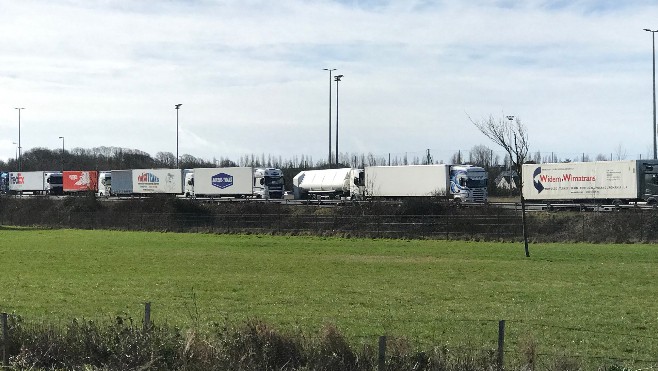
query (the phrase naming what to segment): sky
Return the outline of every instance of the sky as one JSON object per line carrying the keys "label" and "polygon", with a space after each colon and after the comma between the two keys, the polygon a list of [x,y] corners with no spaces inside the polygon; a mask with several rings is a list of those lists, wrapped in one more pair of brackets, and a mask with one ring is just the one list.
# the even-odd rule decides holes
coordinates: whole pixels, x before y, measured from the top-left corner
{"label": "sky", "polygon": [[[20,106],[22,152],[37,147],[61,149],[63,136],[66,149],[110,146],[137,149],[150,153],[176,152],[177,120],[179,153],[210,160],[263,154],[287,159],[303,155],[317,161],[328,158],[330,97],[333,151],[338,113],[339,153],[422,156],[428,148],[435,159],[448,162],[453,154],[484,144],[502,156],[503,151],[478,131],[471,121],[515,115],[527,128],[531,152],[566,158],[602,155],[625,159],[653,157],[652,35],[643,28],[658,29],[658,3],[652,0],[513,1],[509,0],[276,0],[157,0],[122,1],[60,0],[0,1],[0,160],[16,157]],[[326,68],[344,76],[337,87]]]}

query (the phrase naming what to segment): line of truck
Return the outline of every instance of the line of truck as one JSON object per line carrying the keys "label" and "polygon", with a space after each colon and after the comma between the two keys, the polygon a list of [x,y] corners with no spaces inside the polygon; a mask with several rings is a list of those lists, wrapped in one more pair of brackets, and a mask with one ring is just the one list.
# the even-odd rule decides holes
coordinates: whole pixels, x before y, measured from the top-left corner
{"label": "line of truck", "polygon": [[140,169],[101,171],[46,171],[6,172],[0,173],[0,192],[16,194],[23,193],[42,195],[55,195],[70,194],[87,191],[95,192],[99,196],[126,196],[150,194],[183,194],[189,197],[231,197],[282,198],[284,191],[283,173],[280,169],[270,168],[232,167],[228,168],[168,169]]}
{"label": "line of truck", "polygon": [[[282,170],[273,168],[231,167],[227,168],[169,169],[141,169],[102,171],[63,171],[0,172],[0,193],[69,194],[91,190],[101,196],[125,196],[158,193],[203,197],[282,198],[285,194]],[[300,171],[293,179],[292,187],[294,199],[366,199],[441,196],[457,201],[472,202],[487,202],[488,173],[481,167],[466,165],[410,165],[406,166],[370,166],[363,169],[348,168]],[[524,164],[522,169],[523,193],[526,200],[537,203],[555,204],[560,203],[596,203],[618,204],[641,202],[658,205],[658,160],[626,160],[571,163]]]}
{"label": "line of truck", "polygon": [[60,195],[65,193],[72,193],[92,190],[96,190],[96,184],[98,177],[96,171],[66,171],[62,172],[50,171],[32,171],[30,172],[12,172],[0,174],[0,190],[12,193],[28,192],[34,194],[47,194]]}
{"label": "line of truck", "polygon": [[[283,198],[285,192],[282,170],[273,168],[228,167],[222,168],[171,169],[143,169],[100,171],[71,171],[57,172],[41,171],[4,173],[0,179],[6,178],[6,189],[9,193],[68,194],[84,191],[94,191],[99,196],[126,196],[158,193],[201,197]],[[302,171],[294,177],[292,186],[294,198],[299,199],[338,198],[360,200],[365,199],[439,196],[466,202],[487,202],[487,173],[483,168],[469,165],[410,165],[406,166],[371,166],[364,169],[349,168]]]}
{"label": "line of truck", "polygon": [[281,169],[269,168],[235,167],[221,168],[167,169],[149,169],[115,170],[99,173],[98,196],[124,196],[159,193],[164,194],[183,194],[188,197],[236,197],[245,198],[250,197],[267,199],[272,198],[282,198],[284,190],[283,175]]}

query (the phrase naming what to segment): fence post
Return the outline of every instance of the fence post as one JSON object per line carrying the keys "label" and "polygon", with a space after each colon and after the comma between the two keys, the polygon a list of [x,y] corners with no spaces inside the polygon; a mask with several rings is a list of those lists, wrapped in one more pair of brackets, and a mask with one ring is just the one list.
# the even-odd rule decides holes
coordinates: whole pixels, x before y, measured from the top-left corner
{"label": "fence post", "polygon": [[386,369],[386,360],[385,356],[386,350],[386,336],[380,336],[379,339],[379,346],[378,367],[378,371],[385,371]]}
{"label": "fence post", "polygon": [[643,234],[644,228],[644,214],[642,210],[639,210],[640,216],[640,224],[639,222],[640,229],[640,242],[643,242],[644,240],[644,232]]}
{"label": "fence post", "polygon": [[3,359],[2,364],[4,369],[9,367],[9,356],[8,345],[9,341],[8,326],[8,317],[7,313],[2,313],[1,316],[2,327]]}
{"label": "fence post", "polygon": [[450,211],[448,210],[446,210],[445,217],[445,226],[446,240],[450,240],[449,234],[450,232],[450,226],[449,222],[450,218]]}
{"label": "fence post", "polygon": [[497,370],[502,371],[504,368],[504,348],[505,326],[505,320],[500,320],[499,323],[498,339],[497,362]]}
{"label": "fence post", "polygon": [[150,330],[151,326],[151,322],[150,318],[151,316],[151,304],[150,302],[146,302],[145,305],[144,324],[144,331],[146,331]]}

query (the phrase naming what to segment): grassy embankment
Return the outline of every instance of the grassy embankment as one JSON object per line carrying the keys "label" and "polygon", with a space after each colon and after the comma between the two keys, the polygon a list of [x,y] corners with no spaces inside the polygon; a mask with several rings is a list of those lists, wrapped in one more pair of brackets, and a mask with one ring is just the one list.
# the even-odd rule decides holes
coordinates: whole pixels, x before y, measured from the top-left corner
{"label": "grassy embankment", "polygon": [[300,237],[185,234],[101,231],[11,229],[0,227],[0,277],[4,288],[0,300],[0,311],[17,313],[28,321],[65,322],[75,317],[110,321],[117,315],[141,320],[144,301],[152,301],[154,322],[202,328],[212,323],[237,323],[256,317],[281,329],[314,332],[325,323],[335,324],[350,340],[374,344],[378,335],[404,336],[414,343],[495,348],[498,320],[507,319],[507,347],[513,351],[536,340],[539,353],[647,359],[655,359],[658,349],[655,339],[658,329],[658,310],[654,295],[658,290],[658,245],[532,244],[530,258],[524,258],[521,244],[477,242],[378,240]]}

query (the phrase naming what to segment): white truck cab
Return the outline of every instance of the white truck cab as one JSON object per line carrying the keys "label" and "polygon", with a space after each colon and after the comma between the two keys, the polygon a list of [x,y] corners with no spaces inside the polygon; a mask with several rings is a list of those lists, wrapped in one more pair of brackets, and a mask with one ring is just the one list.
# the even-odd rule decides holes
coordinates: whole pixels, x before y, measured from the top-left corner
{"label": "white truck cab", "polygon": [[255,197],[260,198],[268,199],[270,198],[279,199],[283,198],[284,184],[283,172],[279,169],[275,168],[254,168],[253,187],[253,193]]}
{"label": "white truck cab", "polygon": [[488,198],[488,174],[484,168],[471,165],[452,165],[450,168],[450,190],[454,201],[461,202],[486,202]]}
{"label": "white truck cab", "polygon": [[111,171],[99,171],[98,185],[98,189],[97,196],[102,197],[109,197],[111,194]]}

